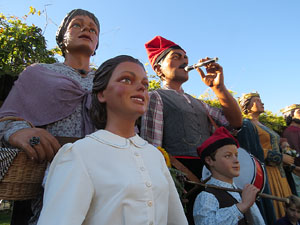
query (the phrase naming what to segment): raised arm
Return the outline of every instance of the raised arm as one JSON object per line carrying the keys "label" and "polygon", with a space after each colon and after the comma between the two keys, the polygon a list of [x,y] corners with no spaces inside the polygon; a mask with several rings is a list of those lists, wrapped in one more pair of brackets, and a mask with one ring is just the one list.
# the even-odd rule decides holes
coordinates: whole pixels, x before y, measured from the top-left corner
{"label": "raised arm", "polygon": [[[242,116],[241,111],[237,102],[230,93],[227,89],[224,83],[224,80],[223,69],[219,64],[215,63],[211,63],[206,66],[207,73],[205,76],[205,73],[199,68],[197,68],[202,80],[205,84],[211,88],[218,98],[222,107],[225,116],[228,121],[232,127],[236,128],[240,128],[242,125]],[[204,59],[201,59],[200,62],[201,62],[208,59],[208,58]]]}

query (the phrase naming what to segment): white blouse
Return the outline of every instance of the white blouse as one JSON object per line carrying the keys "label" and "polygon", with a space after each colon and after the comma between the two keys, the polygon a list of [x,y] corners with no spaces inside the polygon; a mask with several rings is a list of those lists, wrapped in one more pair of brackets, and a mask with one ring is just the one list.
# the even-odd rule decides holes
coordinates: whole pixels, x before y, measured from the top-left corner
{"label": "white blouse", "polygon": [[61,148],[51,164],[45,188],[43,208],[37,225],[53,224],[58,225],[74,225],[78,224],[101,225],[167,225],[181,225],[188,224],[176,189],[161,152],[137,135],[128,139],[119,136],[105,130],[100,130],[72,144],[66,144]]}

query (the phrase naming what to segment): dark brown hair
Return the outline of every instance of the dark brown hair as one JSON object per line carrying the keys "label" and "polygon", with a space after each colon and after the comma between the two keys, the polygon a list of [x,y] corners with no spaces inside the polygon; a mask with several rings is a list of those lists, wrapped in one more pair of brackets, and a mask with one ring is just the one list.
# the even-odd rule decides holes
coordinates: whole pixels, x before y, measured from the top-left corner
{"label": "dark brown hair", "polygon": [[292,206],[290,205],[295,205],[297,209],[300,209],[300,198],[294,195],[292,195],[288,197],[289,201],[288,203],[285,203],[285,207],[288,208]]}
{"label": "dark brown hair", "polygon": [[120,55],[106,61],[103,63],[101,65],[97,70],[95,74],[95,76],[93,80],[92,97],[92,103],[90,111],[90,116],[92,121],[98,130],[99,129],[104,129],[106,125],[107,120],[107,116],[106,105],[107,104],[99,102],[97,95],[100,92],[106,89],[107,86],[115,68],[121,63],[126,62],[131,62],[135,63],[139,65],[145,70],[143,65],[139,60],[127,55]]}
{"label": "dark brown hair", "polygon": [[244,100],[239,102],[240,107],[243,114],[244,113],[246,116],[249,112],[248,106],[250,105],[251,100],[254,96],[253,97],[245,99]]}

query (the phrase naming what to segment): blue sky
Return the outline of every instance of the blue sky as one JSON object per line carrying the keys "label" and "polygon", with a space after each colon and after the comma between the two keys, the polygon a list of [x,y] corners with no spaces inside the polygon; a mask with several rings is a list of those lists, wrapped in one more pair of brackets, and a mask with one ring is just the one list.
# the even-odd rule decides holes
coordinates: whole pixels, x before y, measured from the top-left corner
{"label": "blue sky", "polygon": [[[47,23],[45,16],[32,16],[26,21],[44,28],[46,24],[45,36],[48,44],[48,48],[56,47],[55,34],[58,26],[65,15],[74,8],[82,8],[93,12],[98,18],[101,24],[100,41],[96,56],[92,59],[93,63],[98,66],[107,59],[122,54],[132,55],[147,64],[148,60],[143,44],[155,36],[160,35],[175,42],[185,49],[189,57],[190,64],[196,63],[200,58],[209,57],[219,57],[219,62],[223,67],[226,87],[238,93],[234,97],[253,91],[258,91],[265,105],[265,109],[277,113],[286,106],[295,103],[300,104],[300,75],[298,69],[300,57],[300,0],[216,0],[212,1],[194,0],[154,0],[150,1],[136,0],[88,0],[82,1],[74,0],[70,1],[56,0],[0,0],[0,11],[6,15],[22,16],[28,13],[30,5],[41,11],[46,8],[48,19]],[[191,71],[189,80],[183,86],[186,92],[196,96],[202,94],[207,88],[202,82],[196,71]],[[149,73],[154,74],[150,66],[145,66]]]}

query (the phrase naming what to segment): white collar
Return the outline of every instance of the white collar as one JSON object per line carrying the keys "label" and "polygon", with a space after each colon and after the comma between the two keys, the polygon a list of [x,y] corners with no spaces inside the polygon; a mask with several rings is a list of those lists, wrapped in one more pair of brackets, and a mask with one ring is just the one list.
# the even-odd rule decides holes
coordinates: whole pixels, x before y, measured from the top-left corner
{"label": "white collar", "polygon": [[99,130],[95,132],[86,136],[94,139],[96,139],[95,140],[107,145],[109,145],[118,148],[123,149],[127,148],[132,144],[139,148],[141,148],[149,143],[143,139],[136,134],[135,136],[129,138],[125,138],[115,134],[106,130]]}

